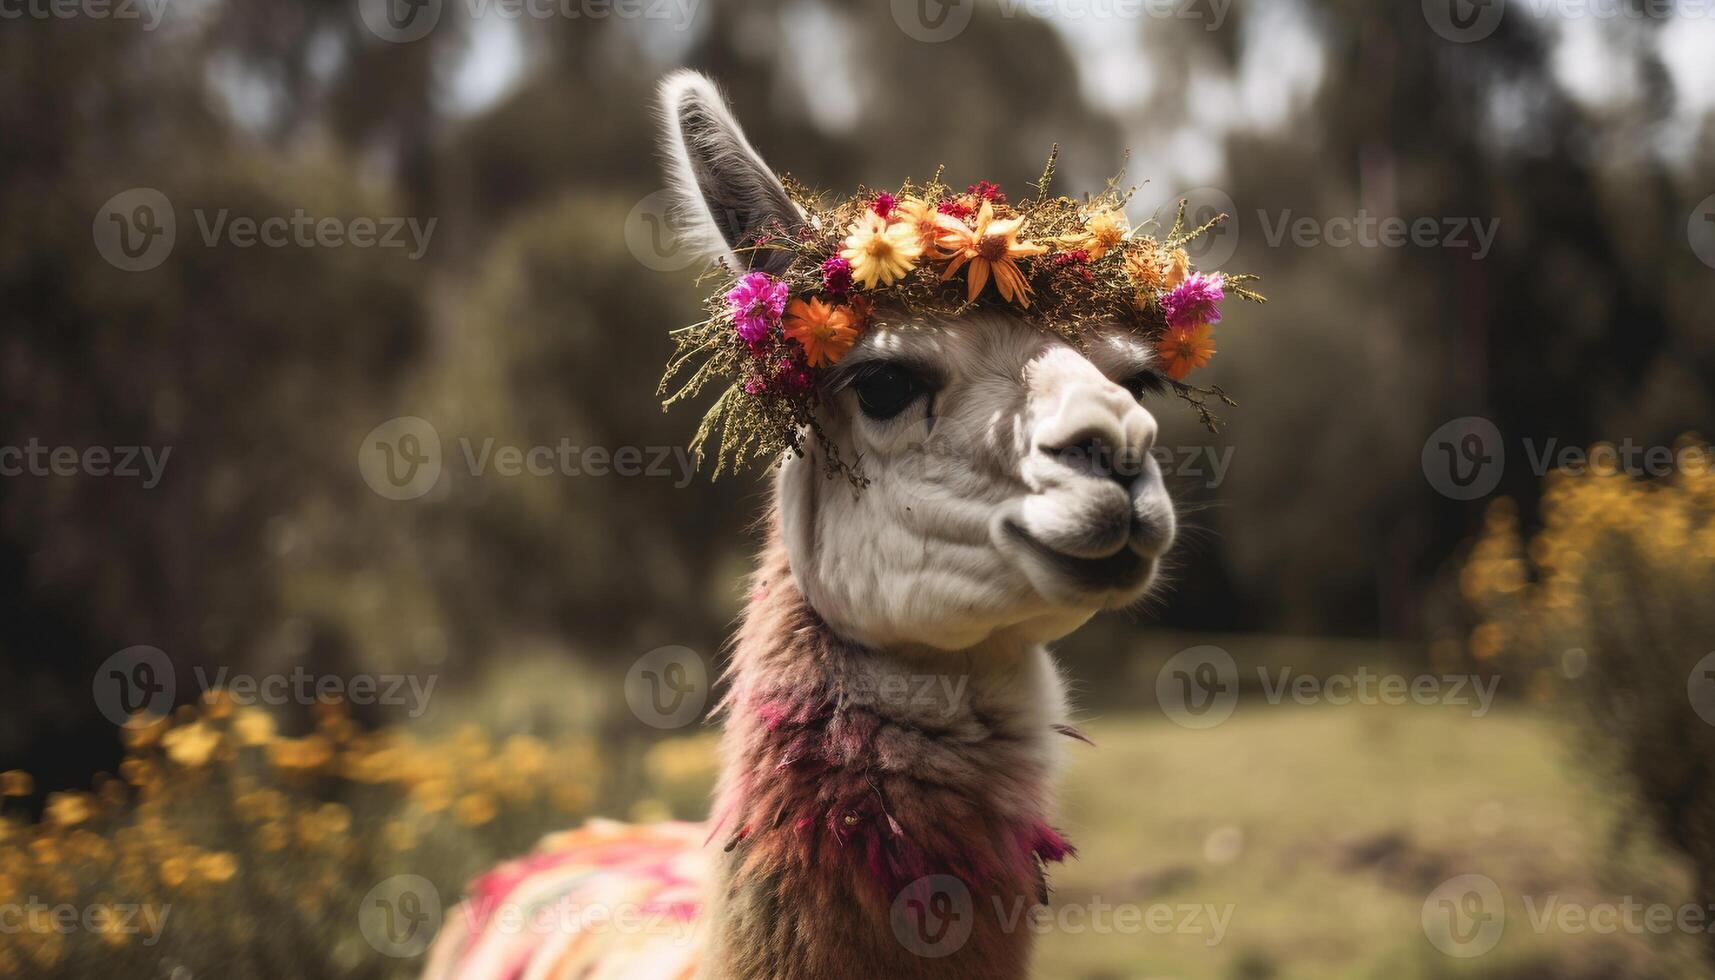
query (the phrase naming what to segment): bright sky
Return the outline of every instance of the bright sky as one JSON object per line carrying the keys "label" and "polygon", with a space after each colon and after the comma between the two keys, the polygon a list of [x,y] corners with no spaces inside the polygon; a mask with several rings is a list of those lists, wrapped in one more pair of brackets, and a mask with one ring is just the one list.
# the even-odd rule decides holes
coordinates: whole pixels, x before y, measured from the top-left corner
{"label": "bright sky", "polygon": [[[1244,22],[1237,77],[1205,72],[1190,86],[1191,117],[1199,121],[1164,140],[1156,130],[1127,139],[1137,154],[1136,167],[1169,182],[1190,185],[1220,181],[1223,172],[1222,139],[1229,130],[1244,127],[1271,128],[1282,124],[1315,94],[1323,75],[1321,46],[1296,2],[1260,3]],[[1144,125],[1136,110],[1151,97],[1156,85],[1144,48],[1145,32],[1161,26],[1154,18],[1049,17],[1078,55],[1082,91],[1092,105]],[[1594,107],[1610,105],[1636,93],[1638,81],[1611,40],[1634,25],[1561,13],[1549,27],[1557,36],[1552,64],[1557,78],[1574,98]],[[461,115],[476,114],[507,94],[525,75],[528,54],[519,32],[529,26],[490,11],[476,19],[469,46],[449,77],[449,110]],[[1675,128],[1689,135],[1715,106],[1715,18],[1682,16],[1659,33],[1661,54],[1681,100]],[[800,0],[789,7],[783,23],[784,33],[803,40],[786,47],[795,54],[795,75],[815,73],[853,79],[856,73],[837,21],[841,15],[818,0]],[[823,86],[813,104],[818,125],[838,131],[857,119],[861,93],[839,86]],[[1672,157],[1689,150],[1690,135],[1682,145],[1661,147]],[[679,31],[670,47],[680,49],[695,31]],[[1532,17],[1536,5],[1515,4],[1509,11]],[[258,94],[228,93],[253,100]]]}

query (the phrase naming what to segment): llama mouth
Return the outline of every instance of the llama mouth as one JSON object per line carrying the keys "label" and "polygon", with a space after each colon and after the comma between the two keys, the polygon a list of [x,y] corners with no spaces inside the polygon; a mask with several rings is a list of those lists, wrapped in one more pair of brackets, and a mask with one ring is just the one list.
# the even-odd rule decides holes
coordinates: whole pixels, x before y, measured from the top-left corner
{"label": "llama mouth", "polygon": [[1084,558],[1061,552],[1041,542],[1018,523],[1008,520],[1003,523],[1007,534],[1023,544],[1027,550],[1060,577],[1080,591],[1089,593],[1133,590],[1144,584],[1153,571],[1154,561],[1129,547],[1123,547],[1111,555],[1097,558]]}

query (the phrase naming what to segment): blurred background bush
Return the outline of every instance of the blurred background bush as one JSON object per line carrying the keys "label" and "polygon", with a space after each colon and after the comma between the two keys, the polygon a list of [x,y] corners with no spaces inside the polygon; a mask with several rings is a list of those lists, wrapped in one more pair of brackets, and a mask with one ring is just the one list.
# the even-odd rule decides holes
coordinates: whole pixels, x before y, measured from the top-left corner
{"label": "blurred background bush", "polygon": [[[427,874],[451,898],[471,872],[584,815],[701,817],[706,741],[655,742],[625,710],[619,677],[644,650],[683,643],[713,660],[740,602],[764,481],[473,476],[459,445],[682,447],[694,413],[661,414],[654,393],[670,330],[692,318],[699,295],[686,260],[658,231],[651,86],[670,67],[697,66],[725,84],[754,142],[775,167],[831,190],[931,174],[1021,188],[1058,141],[1063,192],[1093,191],[1124,166],[1140,223],[1181,197],[1233,216],[1203,263],[1261,273],[1270,306],[1231,318],[1208,376],[1239,398],[1218,438],[1177,405],[1160,406],[1164,445],[1231,461],[1173,477],[1192,522],[1169,596],[1142,617],[1108,617],[1061,646],[1104,747],[1072,778],[1092,837],[1136,858],[1118,881],[1075,870],[1066,887],[1148,896],[1212,888],[1254,910],[1252,932],[1212,952],[1050,941],[1051,976],[1236,975],[1687,975],[1681,943],[1517,950],[1470,966],[1435,954],[1414,929],[1423,868],[1456,871],[1475,849],[1528,878],[1629,895],[1648,882],[1715,899],[1709,726],[1686,697],[1686,673],[1710,648],[1708,483],[1644,488],[1628,473],[1544,480],[1535,449],[1612,442],[1667,447],[1715,419],[1715,340],[1696,220],[1715,192],[1715,23],[1691,9],[1515,4],[1485,38],[1459,44],[1436,30],[1437,4],[1186,2],[1162,16],[1104,17],[1098,4],[954,3],[969,24],[935,43],[913,34],[912,4],[827,0],[716,0],[640,7],[663,15],[504,15],[513,6],[446,1],[425,37],[400,44],[368,25],[356,0],[167,0],[158,17],[20,16],[0,25],[0,445],[171,447],[161,479],[0,476],[0,768],[9,775],[0,882],[25,894],[177,893],[194,931],[125,963],[135,975],[408,975],[412,961],[367,955],[350,910],[383,872]],[[1250,665],[1284,660],[1312,673],[1364,664],[1499,676],[1512,702],[1586,704],[1575,717],[1514,703],[1505,748],[1471,726],[1357,712],[1326,719],[1283,710],[1190,744],[1152,710],[1150,678],[1165,651],[1213,640]],[[140,643],[167,651],[183,705],[196,701],[195,671],[433,674],[440,691],[421,719],[373,708],[280,711],[248,738],[218,701],[177,717],[177,746],[116,728],[90,692],[99,664]],[[199,221],[294,215],[435,220],[425,249],[206,245]],[[449,462],[432,492],[400,502],[370,491],[356,462],[365,433],[401,415],[429,421]],[[1492,247],[1339,247],[1295,242],[1289,223],[1365,216],[1499,223]],[[106,201],[147,186],[172,202],[178,241],[159,267],[128,273],[96,249]],[[1471,501],[1437,492],[1425,440],[1466,415],[1492,421],[1508,454],[1493,490]],[[95,960],[0,936],[0,973],[90,975]],[[1116,759],[1132,759],[1180,809],[1105,784]],[[1210,834],[1244,835],[1254,862],[1211,862]],[[1574,757],[1613,777],[1595,794],[1560,765]],[[1470,844],[1467,823],[1494,805],[1506,826]],[[1404,929],[1351,925],[1365,910],[1402,909]],[[209,924],[246,880],[256,909]],[[353,771],[376,754],[400,760],[384,779]],[[529,763],[544,773],[521,790],[504,771]],[[1280,797],[1239,792],[1271,771]]]}

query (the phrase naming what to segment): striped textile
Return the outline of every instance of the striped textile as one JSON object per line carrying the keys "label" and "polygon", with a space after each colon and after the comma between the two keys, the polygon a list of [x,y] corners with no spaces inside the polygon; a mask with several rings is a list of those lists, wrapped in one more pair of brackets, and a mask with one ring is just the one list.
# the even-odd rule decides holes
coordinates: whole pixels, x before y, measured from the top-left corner
{"label": "striped textile", "polygon": [[597,819],[581,827],[546,837],[534,853],[499,866],[471,882],[464,902],[448,913],[429,955],[424,980],[690,980],[696,972],[701,947],[700,912],[709,866],[706,825],[680,822],[633,825]]}

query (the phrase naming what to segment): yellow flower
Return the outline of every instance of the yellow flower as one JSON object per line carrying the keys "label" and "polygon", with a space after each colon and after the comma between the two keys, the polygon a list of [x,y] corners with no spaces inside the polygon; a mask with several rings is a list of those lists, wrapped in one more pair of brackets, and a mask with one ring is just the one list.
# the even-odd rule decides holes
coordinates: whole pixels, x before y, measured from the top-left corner
{"label": "yellow flower", "polygon": [[237,872],[237,861],[232,853],[222,852],[211,852],[201,856],[196,865],[201,877],[208,881],[218,883],[227,881],[234,877]]}
{"label": "yellow flower", "polygon": [[897,223],[909,228],[916,237],[922,250],[932,250],[941,230],[937,221],[938,211],[936,206],[919,198],[907,197],[899,202],[895,208],[895,213],[901,216]]}
{"label": "yellow flower", "polygon": [[268,822],[257,830],[257,844],[266,852],[274,852],[284,849],[289,842],[289,831],[282,822]]}
{"label": "yellow flower", "polygon": [[1019,217],[997,221],[991,201],[984,201],[977,216],[974,228],[949,215],[938,215],[939,236],[936,245],[950,260],[942,276],[943,281],[949,279],[968,263],[967,282],[967,302],[975,301],[992,276],[997,290],[1003,299],[1028,307],[1030,287],[1016,264],[1018,258],[1043,254],[1047,251],[1047,245],[1016,241],[1025,219]]}
{"label": "yellow flower", "polygon": [[1064,250],[1083,249],[1091,260],[1099,259],[1109,251],[1119,246],[1130,233],[1129,223],[1123,211],[1116,208],[1104,208],[1091,215],[1085,220],[1083,228],[1077,232],[1055,239],[1055,244]]}
{"label": "yellow flower", "polygon": [[241,744],[248,746],[258,746],[266,744],[274,735],[275,726],[272,718],[262,710],[252,708],[245,710],[237,716],[232,725],[232,729],[237,736]]}
{"label": "yellow flower", "polygon": [[1118,246],[1130,233],[1129,223],[1123,211],[1116,208],[1100,210],[1086,221],[1085,229],[1093,238],[1089,251],[1092,259],[1100,258],[1108,251]]}
{"label": "yellow flower", "polygon": [[835,364],[850,350],[860,334],[858,319],[848,307],[829,303],[817,298],[793,300],[787,308],[783,323],[783,333],[796,341],[804,348],[807,362],[812,368]]}
{"label": "yellow flower", "polygon": [[220,741],[219,734],[201,721],[174,729],[163,736],[162,743],[169,758],[177,764],[190,768],[199,767],[207,763]]}
{"label": "yellow flower", "polygon": [[266,749],[270,762],[282,769],[315,770],[328,763],[333,758],[333,745],[322,735],[312,734],[299,739],[283,739],[268,743]]}
{"label": "yellow flower", "polygon": [[48,797],[45,807],[45,814],[50,821],[61,826],[72,826],[83,822],[90,817],[92,810],[87,796],[79,793],[53,793]]}
{"label": "yellow flower", "polygon": [[874,288],[878,285],[889,285],[901,278],[914,267],[923,250],[923,246],[914,227],[905,223],[890,223],[873,211],[866,211],[860,219],[851,225],[841,255],[851,264],[854,281],[865,288]]}
{"label": "yellow flower", "polygon": [[455,817],[462,824],[469,826],[481,826],[493,820],[497,812],[495,802],[491,796],[479,793],[471,793],[460,798],[455,807]]}
{"label": "yellow flower", "polygon": [[1176,248],[1167,256],[1163,276],[1163,287],[1169,289],[1176,287],[1184,282],[1190,273],[1190,261],[1188,255],[1182,248]]}
{"label": "yellow flower", "polygon": [[1212,327],[1208,324],[1195,324],[1189,326],[1169,329],[1158,341],[1156,352],[1166,374],[1174,380],[1182,380],[1194,370],[1203,366],[1210,360],[1216,351],[1212,335]]}
{"label": "yellow flower", "polygon": [[29,773],[19,770],[9,770],[0,773],[0,796],[9,797],[21,797],[33,795],[34,790],[34,782]]}
{"label": "yellow flower", "polygon": [[165,859],[160,865],[159,874],[161,881],[169,887],[177,887],[185,883],[188,879],[192,870],[190,860],[183,856],[172,856]]}

